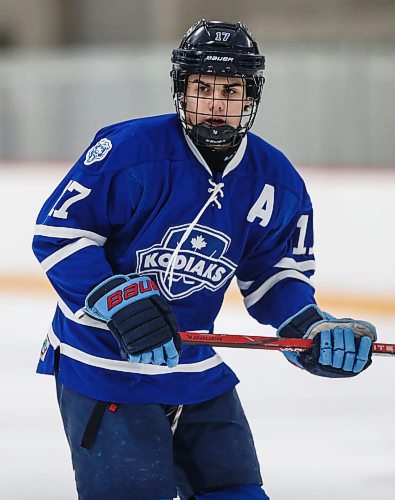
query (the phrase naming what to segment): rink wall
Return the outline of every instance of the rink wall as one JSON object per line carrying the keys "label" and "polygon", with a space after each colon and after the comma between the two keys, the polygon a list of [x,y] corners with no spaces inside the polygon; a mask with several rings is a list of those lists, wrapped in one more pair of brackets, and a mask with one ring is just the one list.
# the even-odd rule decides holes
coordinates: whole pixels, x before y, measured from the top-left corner
{"label": "rink wall", "polygon": [[[32,160],[45,158],[54,160],[78,157],[97,129],[109,124],[138,117],[174,112],[169,75],[171,50],[179,44],[153,46],[149,44],[126,46],[106,46],[98,45],[82,48],[8,51],[0,56],[0,158]],[[301,44],[294,41],[290,44],[264,44],[267,67],[265,71],[266,80],[259,112],[254,123],[254,132],[285,151],[300,164],[380,165],[392,166],[394,161],[393,148],[393,132],[395,128],[395,114],[393,109],[395,82],[395,54],[393,46],[339,43]]]}
{"label": "rink wall", "polygon": [[[315,208],[315,251],[317,262],[315,282],[320,303],[323,307],[353,307],[385,314],[395,314],[395,267],[393,254],[395,246],[395,169],[354,169],[298,167],[306,182]],[[9,291],[39,293],[53,293],[31,251],[31,242],[36,216],[43,202],[50,194],[69,168],[69,164],[15,163],[0,163],[0,201],[1,227],[0,292]],[[227,296],[228,303],[242,302],[234,284],[233,284]]]}

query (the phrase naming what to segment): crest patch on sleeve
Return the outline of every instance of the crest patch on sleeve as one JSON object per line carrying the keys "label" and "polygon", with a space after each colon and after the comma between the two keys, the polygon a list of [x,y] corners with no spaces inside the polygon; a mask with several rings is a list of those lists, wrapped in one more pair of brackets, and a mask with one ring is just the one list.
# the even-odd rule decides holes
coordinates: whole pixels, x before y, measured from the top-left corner
{"label": "crest patch on sleeve", "polygon": [[106,138],[102,138],[101,140],[96,143],[93,147],[89,149],[86,155],[84,162],[85,165],[90,165],[96,162],[103,160],[107,155],[112,148],[112,144],[110,140]]}

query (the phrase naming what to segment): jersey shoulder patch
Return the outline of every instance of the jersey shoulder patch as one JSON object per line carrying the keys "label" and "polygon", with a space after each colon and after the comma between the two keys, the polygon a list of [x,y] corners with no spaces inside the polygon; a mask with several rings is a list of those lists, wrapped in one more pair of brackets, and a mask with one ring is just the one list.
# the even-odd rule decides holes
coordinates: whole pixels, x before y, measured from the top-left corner
{"label": "jersey shoulder patch", "polygon": [[112,144],[110,140],[106,138],[102,138],[93,146],[87,151],[84,162],[85,165],[90,165],[96,162],[98,162],[104,159],[112,148]]}

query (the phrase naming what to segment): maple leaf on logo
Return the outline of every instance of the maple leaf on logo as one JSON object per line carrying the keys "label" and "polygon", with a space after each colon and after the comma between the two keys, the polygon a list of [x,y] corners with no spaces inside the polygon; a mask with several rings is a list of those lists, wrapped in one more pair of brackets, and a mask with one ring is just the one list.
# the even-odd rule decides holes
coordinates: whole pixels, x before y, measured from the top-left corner
{"label": "maple leaf on logo", "polygon": [[195,251],[197,250],[201,250],[203,248],[207,246],[207,243],[202,235],[198,235],[197,237],[191,239],[191,244]]}

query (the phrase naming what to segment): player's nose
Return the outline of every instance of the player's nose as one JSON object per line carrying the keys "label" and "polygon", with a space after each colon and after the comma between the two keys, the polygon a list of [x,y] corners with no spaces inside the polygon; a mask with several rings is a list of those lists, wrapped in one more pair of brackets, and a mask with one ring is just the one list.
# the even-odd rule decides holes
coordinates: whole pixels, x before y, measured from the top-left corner
{"label": "player's nose", "polygon": [[214,94],[212,98],[213,99],[210,99],[208,104],[209,106],[210,111],[214,114],[217,112],[222,112],[225,108],[225,103],[223,97],[220,95],[216,95]]}

